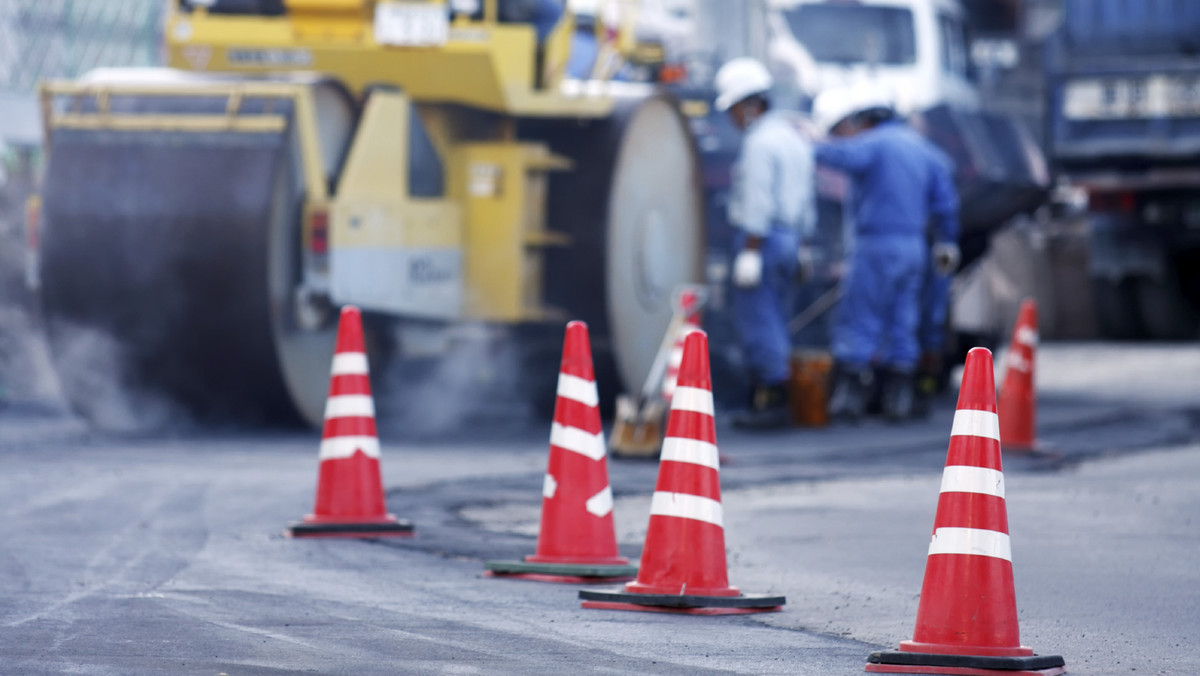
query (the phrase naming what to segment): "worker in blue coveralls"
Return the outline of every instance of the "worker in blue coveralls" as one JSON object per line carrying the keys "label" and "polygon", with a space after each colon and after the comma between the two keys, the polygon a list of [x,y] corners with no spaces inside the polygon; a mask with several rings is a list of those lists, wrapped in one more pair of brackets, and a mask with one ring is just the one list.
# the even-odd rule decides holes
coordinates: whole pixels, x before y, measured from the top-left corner
{"label": "worker in blue coveralls", "polygon": [[[899,421],[912,416],[914,400],[914,375],[920,351],[918,334],[922,289],[929,260],[946,273],[958,264],[958,199],[951,178],[951,161],[931,143],[897,117],[892,105],[877,88],[859,88],[855,93],[831,92],[821,94],[853,101],[846,118],[834,126],[842,137],[817,146],[816,161],[849,174],[853,185],[854,245],[843,284],[844,292],[831,330],[835,372],[828,410],[832,418],[856,420],[864,414],[876,360],[884,371],[882,410],[888,420]],[[930,252],[926,227],[931,225],[934,244]]]}
{"label": "worker in blue coveralls", "polygon": [[791,341],[787,326],[788,300],[810,258],[801,243],[811,236],[815,221],[813,147],[792,115],[770,109],[769,92],[773,83],[767,68],[752,58],[737,58],[725,64],[716,74],[716,110],[727,112],[736,127],[745,133],[734,170],[729,219],[736,231],[734,241],[732,310],[745,360],[749,366],[752,389],[750,407],[734,418],[735,425],[757,429],[782,427],[789,423],[787,384],[790,372]]}

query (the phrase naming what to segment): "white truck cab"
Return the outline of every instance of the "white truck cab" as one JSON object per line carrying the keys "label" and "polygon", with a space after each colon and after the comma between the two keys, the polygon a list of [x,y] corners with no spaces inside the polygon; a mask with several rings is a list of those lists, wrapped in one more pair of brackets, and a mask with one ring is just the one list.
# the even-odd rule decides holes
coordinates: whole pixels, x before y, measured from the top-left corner
{"label": "white truck cab", "polygon": [[768,0],[769,58],[779,84],[786,92],[811,98],[825,89],[855,85],[865,82],[877,83],[891,90],[901,113],[921,111],[938,104],[974,109],[979,107],[979,96],[968,76],[969,58],[963,9],[956,0]]}

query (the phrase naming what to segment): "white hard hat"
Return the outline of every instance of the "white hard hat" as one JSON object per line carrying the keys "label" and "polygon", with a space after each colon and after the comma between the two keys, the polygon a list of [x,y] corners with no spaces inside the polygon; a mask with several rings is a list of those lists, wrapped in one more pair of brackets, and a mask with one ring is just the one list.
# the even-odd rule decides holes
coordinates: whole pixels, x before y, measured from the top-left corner
{"label": "white hard hat", "polygon": [[824,90],[814,99],[812,111],[812,119],[822,133],[828,134],[841,121],[859,111],[854,89],[849,87]]}
{"label": "white hard hat", "polygon": [[581,16],[595,17],[599,7],[599,0],[568,0],[568,6],[574,15]]}
{"label": "white hard hat", "polygon": [[715,84],[717,95],[715,106],[718,111],[726,111],[734,105],[751,96],[768,92],[774,83],[764,64],[752,58],[740,57],[725,63],[718,71],[715,78]]}
{"label": "white hard hat", "polygon": [[879,108],[895,109],[895,97],[890,87],[876,83],[863,83],[857,87],[857,99],[859,106],[858,112]]}
{"label": "white hard hat", "polygon": [[822,92],[814,99],[812,116],[815,124],[827,135],[835,126],[846,118],[861,112],[877,108],[892,108],[893,104],[890,89],[877,84],[864,83],[857,85],[831,89]]}

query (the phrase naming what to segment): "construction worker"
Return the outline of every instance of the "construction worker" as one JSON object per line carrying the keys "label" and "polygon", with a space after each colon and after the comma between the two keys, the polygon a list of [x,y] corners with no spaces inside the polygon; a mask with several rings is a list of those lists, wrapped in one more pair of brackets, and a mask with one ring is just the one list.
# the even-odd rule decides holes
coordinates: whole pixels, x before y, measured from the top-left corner
{"label": "construction worker", "polygon": [[599,0],[569,0],[568,5],[575,17],[576,29],[572,38],[571,49],[566,72],[575,79],[586,80],[591,78],[599,52],[600,46],[596,38],[596,25]]}
{"label": "construction worker", "polygon": [[789,375],[791,343],[785,320],[789,295],[803,266],[801,241],[810,237],[814,226],[814,164],[811,144],[791,115],[770,110],[769,92],[774,82],[763,64],[751,58],[737,58],[723,65],[716,75],[716,109],[728,113],[735,126],[745,134],[735,166],[728,217],[735,230],[732,280],[734,285],[732,311],[753,387],[749,409],[736,416],[735,425],[753,428],[775,428],[788,424],[787,385]]}
{"label": "construction worker", "polygon": [[[845,172],[853,180],[854,242],[843,284],[844,292],[832,328],[832,350],[836,365],[829,407],[830,417],[855,420],[864,413],[873,376],[872,366],[876,359],[883,368],[882,407],[885,417],[896,422],[912,416],[914,400],[913,381],[919,354],[918,333],[921,294],[930,255],[940,271],[957,266],[958,200],[951,178],[950,161],[939,149],[898,118],[888,98],[876,87],[821,94],[844,102],[849,113],[832,124],[836,138],[817,146],[817,162]],[[926,238],[927,224],[931,224],[934,243],[931,254]],[[838,108],[818,101],[815,109]]]}

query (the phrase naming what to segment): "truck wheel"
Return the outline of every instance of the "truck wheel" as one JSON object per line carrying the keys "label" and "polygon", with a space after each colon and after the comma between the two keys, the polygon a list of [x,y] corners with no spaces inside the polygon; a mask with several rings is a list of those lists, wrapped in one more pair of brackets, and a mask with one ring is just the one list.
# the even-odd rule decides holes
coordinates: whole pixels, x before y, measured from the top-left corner
{"label": "truck wheel", "polygon": [[1138,315],[1136,290],[1131,279],[1123,278],[1118,280],[1102,279],[1093,279],[1093,284],[1097,322],[1102,338],[1117,340],[1132,340],[1141,337],[1141,328]]}

